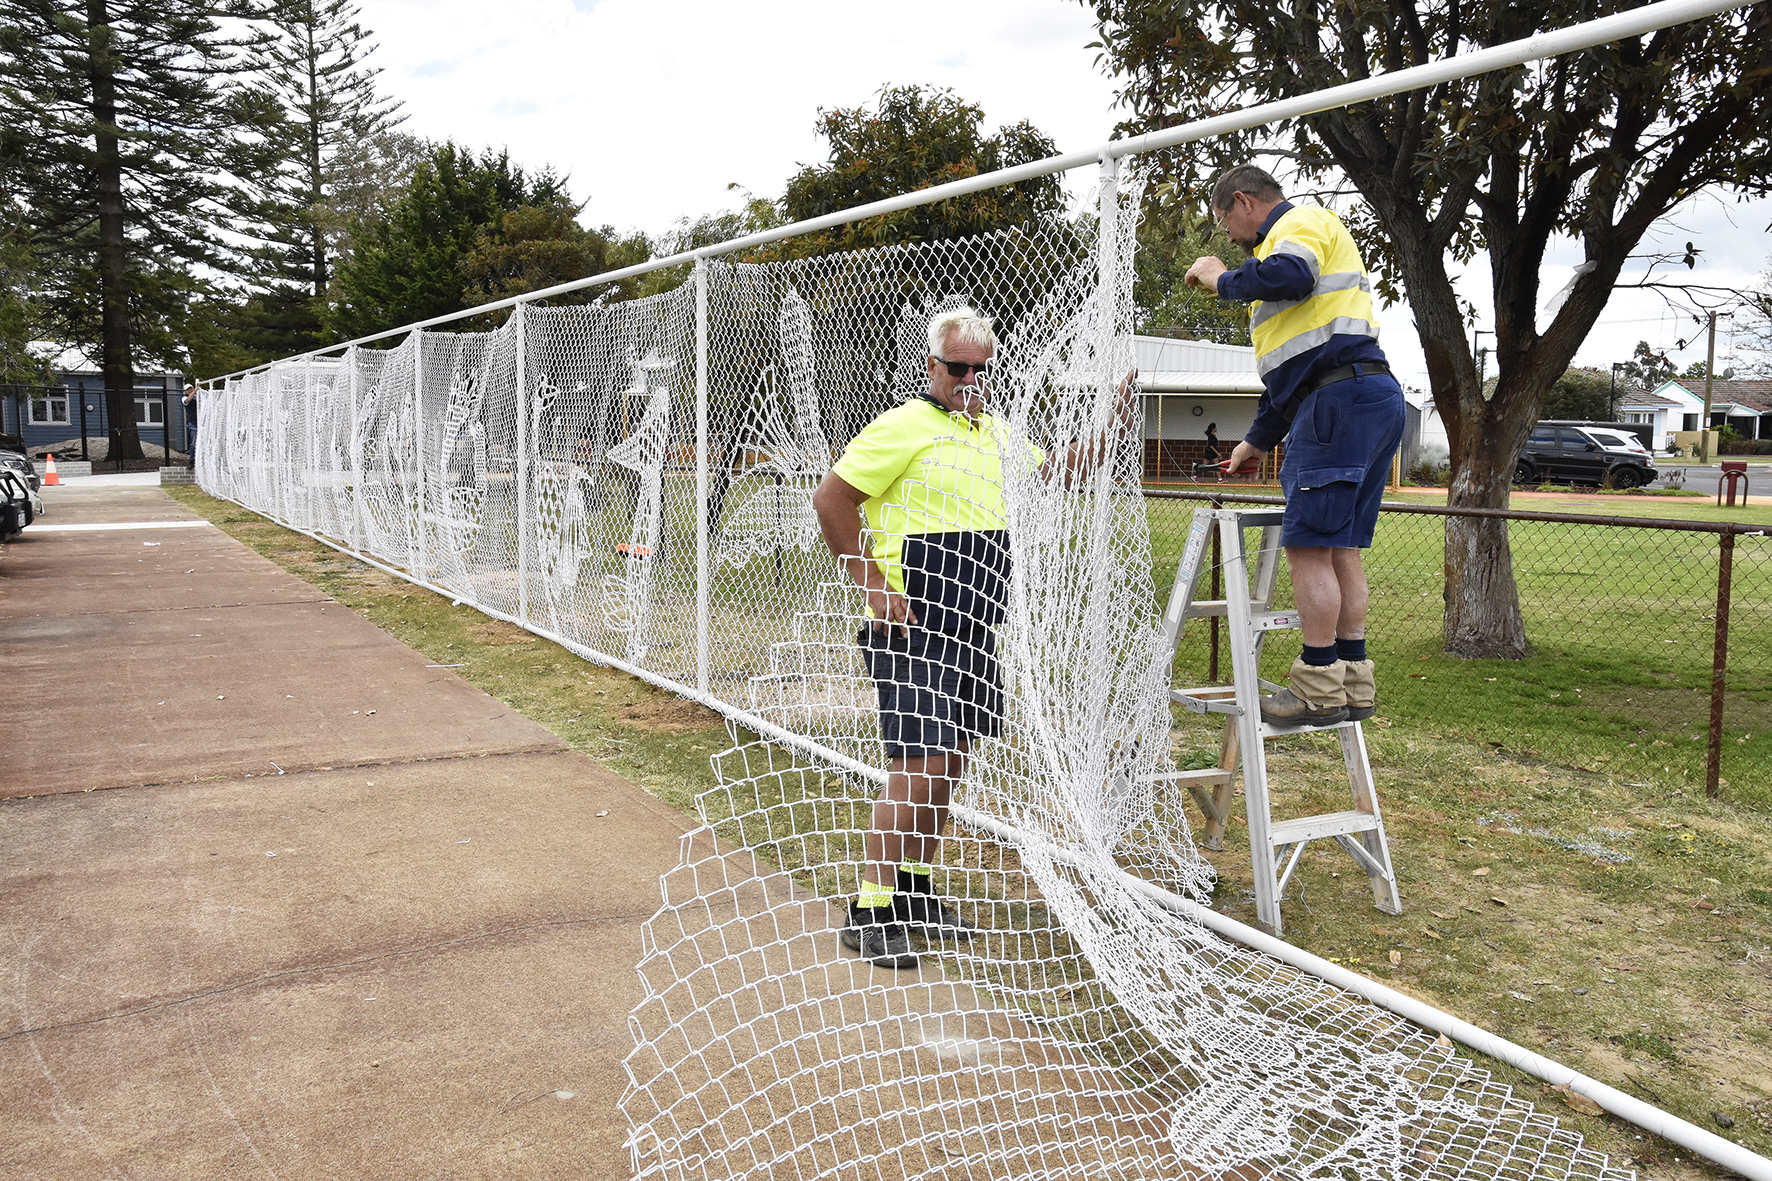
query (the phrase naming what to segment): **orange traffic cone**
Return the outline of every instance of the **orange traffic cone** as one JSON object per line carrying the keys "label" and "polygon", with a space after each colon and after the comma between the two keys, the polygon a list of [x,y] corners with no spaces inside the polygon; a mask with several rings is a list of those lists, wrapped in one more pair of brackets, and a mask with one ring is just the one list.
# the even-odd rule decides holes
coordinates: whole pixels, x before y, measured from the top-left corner
{"label": "orange traffic cone", "polygon": [[60,482],[52,453],[46,455],[46,473],[41,483],[45,486],[59,486]]}

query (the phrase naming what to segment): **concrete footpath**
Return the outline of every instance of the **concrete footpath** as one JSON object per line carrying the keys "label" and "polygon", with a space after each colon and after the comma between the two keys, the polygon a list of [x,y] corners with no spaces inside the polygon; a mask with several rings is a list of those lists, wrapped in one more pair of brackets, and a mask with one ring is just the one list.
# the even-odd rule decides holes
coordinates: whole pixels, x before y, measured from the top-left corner
{"label": "concrete footpath", "polygon": [[0,554],[0,666],[8,674],[0,775],[0,1173],[5,1178],[624,1178],[630,1171],[619,1112],[642,922],[659,906],[658,875],[676,865],[685,818],[300,581],[193,516],[155,487],[75,483],[43,490],[49,513]]}

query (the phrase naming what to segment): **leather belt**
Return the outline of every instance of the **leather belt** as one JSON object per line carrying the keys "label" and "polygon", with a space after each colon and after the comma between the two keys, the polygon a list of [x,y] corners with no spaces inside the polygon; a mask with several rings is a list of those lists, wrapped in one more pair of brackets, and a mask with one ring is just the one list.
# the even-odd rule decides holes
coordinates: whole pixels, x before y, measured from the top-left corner
{"label": "leather belt", "polygon": [[1314,373],[1301,385],[1298,397],[1301,398],[1325,386],[1365,375],[1390,375],[1391,371],[1386,363],[1360,362]]}

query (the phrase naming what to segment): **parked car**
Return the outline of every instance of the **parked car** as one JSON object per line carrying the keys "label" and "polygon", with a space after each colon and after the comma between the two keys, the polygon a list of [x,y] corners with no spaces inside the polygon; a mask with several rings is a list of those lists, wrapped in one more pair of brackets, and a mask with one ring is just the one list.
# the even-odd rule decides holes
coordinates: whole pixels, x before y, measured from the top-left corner
{"label": "parked car", "polygon": [[1553,482],[1602,485],[1625,489],[1646,485],[1658,477],[1657,468],[1647,454],[1626,449],[1612,450],[1595,435],[1592,428],[1539,421],[1534,428],[1517,462],[1514,478],[1518,483]]}
{"label": "parked car", "polygon": [[1584,430],[1610,452],[1623,452],[1646,457],[1650,454],[1640,440],[1634,435],[1608,428],[1596,427],[1585,427]]}
{"label": "parked car", "polygon": [[0,467],[18,472],[26,478],[30,488],[34,492],[40,488],[40,479],[35,469],[33,461],[27,453],[6,449],[0,449]]}
{"label": "parked car", "polygon": [[9,541],[23,531],[42,511],[42,503],[23,476],[9,467],[0,467],[0,541]]}

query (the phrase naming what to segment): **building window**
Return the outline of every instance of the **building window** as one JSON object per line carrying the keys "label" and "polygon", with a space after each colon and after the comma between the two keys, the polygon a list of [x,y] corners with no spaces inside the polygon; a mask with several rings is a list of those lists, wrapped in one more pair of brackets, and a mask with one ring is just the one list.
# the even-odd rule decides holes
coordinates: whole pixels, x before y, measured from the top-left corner
{"label": "building window", "polygon": [[162,400],[156,398],[136,397],[135,402],[135,422],[139,425],[152,425],[157,426],[163,423],[164,404]]}
{"label": "building window", "polygon": [[68,397],[64,394],[50,394],[46,396],[30,399],[29,422],[34,425],[61,425],[69,423],[68,410]]}
{"label": "building window", "polygon": [[1698,425],[1699,415],[1695,414],[1684,414],[1682,421],[1682,431],[1693,432],[1698,431]]}

